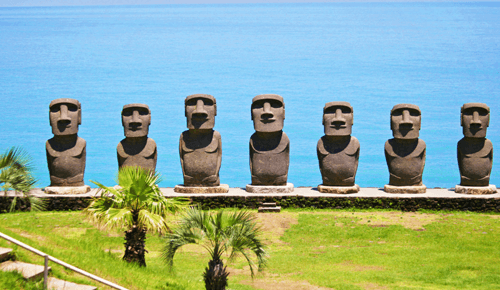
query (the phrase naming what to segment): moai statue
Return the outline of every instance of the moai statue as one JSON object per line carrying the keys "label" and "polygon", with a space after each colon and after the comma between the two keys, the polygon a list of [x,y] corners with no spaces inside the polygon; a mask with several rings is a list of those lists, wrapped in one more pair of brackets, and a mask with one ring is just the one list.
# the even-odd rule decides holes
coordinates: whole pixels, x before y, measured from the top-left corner
{"label": "moai statue", "polygon": [[325,105],[323,112],[323,122],[325,135],[319,139],[317,146],[317,153],[323,184],[318,186],[318,191],[326,193],[338,193],[342,194],[349,193],[357,193],[360,187],[355,184],[355,177],[358,165],[360,146],[359,142],[356,137],[351,137],[353,121],[353,107],[347,102],[330,102]]}
{"label": "moai statue", "polygon": [[288,136],[282,131],[285,117],[285,105],[282,97],[274,94],[266,94],[264,95],[259,95],[253,98],[251,108],[251,115],[256,133],[251,136],[249,144],[250,150],[250,167],[252,184],[246,187],[247,192],[264,193],[276,192],[285,193],[293,191],[293,184],[287,182],[289,163],[289,152],[290,148]]}
{"label": "moai statue", "polygon": [[496,186],[489,184],[493,158],[493,146],[491,141],[486,138],[486,132],[489,125],[490,113],[490,109],[486,104],[480,103],[466,103],[461,108],[461,125],[463,128],[463,133],[464,137],[457,143],[457,156],[461,180],[459,185],[455,186],[455,192],[459,193],[474,194],[491,194],[496,192]]}
{"label": "moai statue", "polygon": [[122,124],[124,128],[124,132],[125,138],[117,145],[117,155],[119,168],[126,166],[139,166],[154,172],[156,167],[157,157],[157,147],[155,141],[148,137],[149,126],[151,123],[151,112],[148,106],[144,104],[128,104],[123,107],[122,112]]}
{"label": "moai statue", "polygon": [[81,105],[77,100],[68,98],[61,98],[52,101],[49,106],[50,110],[49,115],[50,123],[54,137],[50,139],[46,142],[46,153],[51,182],[50,186],[45,188],[45,193],[50,194],[81,194],[90,191],[90,187],[84,184],[84,174],[86,159],[86,141],[78,136],[78,127],[81,123]]}
{"label": "moai statue", "polygon": [[223,193],[228,192],[229,188],[228,184],[220,184],[219,175],[221,164],[222,155],[221,136],[219,132],[213,130],[217,113],[216,99],[213,96],[204,94],[196,94],[186,97],[185,102],[185,115],[187,118],[187,125],[188,129],[181,134],[179,144],[179,150],[181,163],[184,179],[184,185],[177,185],[174,189],[175,192],[188,193]]}
{"label": "moai statue", "polygon": [[391,129],[393,133],[393,139],[389,139],[385,144],[385,155],[390,175],[389,184],[384,187],[385,191],[391,193],[426,193],[426,187],[422,183],[422,176],[425,164],[426,150],[426,145],[424,141],[418,138],[421,125],[421,112],[418,106],[411,104],[398,104],[393,107],[391,111]]}

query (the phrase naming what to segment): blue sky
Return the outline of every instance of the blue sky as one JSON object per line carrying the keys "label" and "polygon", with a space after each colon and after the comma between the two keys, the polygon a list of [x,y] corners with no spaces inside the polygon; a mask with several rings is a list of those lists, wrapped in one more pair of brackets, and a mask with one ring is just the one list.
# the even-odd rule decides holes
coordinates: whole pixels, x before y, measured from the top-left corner
{"label": "blue sky", "polygon": [[[477,0],[398,0],[0,0],[0,7],[16,7],[39,6],[71,6],[94,5],[143,5],[166,4],[201,4],[246,3],[303,3],[326,2],[477,2]],[[496,2],[499,0],[479,0],[483,2]]]}

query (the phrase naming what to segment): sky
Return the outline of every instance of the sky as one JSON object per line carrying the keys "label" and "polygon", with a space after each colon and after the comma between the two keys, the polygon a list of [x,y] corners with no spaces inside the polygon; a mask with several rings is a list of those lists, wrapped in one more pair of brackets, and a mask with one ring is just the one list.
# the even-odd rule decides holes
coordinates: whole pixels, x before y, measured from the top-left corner
{"label": "sky", "polygon": [[19,7],[42,6],[75,6],[98,5],[146,5],[169,4],[223,4],[260,3],[304,3],[327,2],[475,2],[479,1],[484,2],[497,2],[500,0],[0,0],[0,7]]}

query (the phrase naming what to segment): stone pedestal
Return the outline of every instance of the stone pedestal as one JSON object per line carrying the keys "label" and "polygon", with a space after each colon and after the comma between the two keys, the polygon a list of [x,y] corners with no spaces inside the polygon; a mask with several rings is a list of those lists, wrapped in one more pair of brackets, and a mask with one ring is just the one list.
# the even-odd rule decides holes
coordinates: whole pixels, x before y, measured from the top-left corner
{"label": "stone pedestal", "polygon": [[385,185],[384,187],[384,191],[388,193],[401,193],[414,194],[425,193],[426,191],[426,187],[425,185],[415,186],[401,186]]}
{"label": "stone pedestal", "polygon": [[360,188],[358,185],[350,186],[332,186],[318,185],[318,191],[322,193],[342,194],[346,194],[357,193],[359,192]]}
{"label": "stone pedestal", "polygon": [[44,192],[47,194],[63,194],[70,195],[81,194],[85,194],[91,191],[91,190],[90,186],[86,185],[82,186],[66,187],[64,187],[49,186],[44,188]]}
{"label": "stone pedestal", "polygon": [[489,186],[468,186],[456,185],[455,190],[456,193],[464,194],[477,195],[493,194],[497,192],[497,189],[495,185],[490,184]]}
{"label": "stone pedestal", "polygon": [[218,186],[214,186],[196,187],[192,187],[181,185],[176,185],[174,189],[174,192],[181,193],[196,194],[196,193],[200,194],[215,193],[227,193],[229,190],[229,185],[225,184],[221,184]]}
{"label": "stone pedestal", "polygon": [[294,185],[291,183],[287,183],[287,184],[282,186],[262,185],[252,185],[250,184],[246,185],[246,191],[249,193],[290,193],[294,191]]}

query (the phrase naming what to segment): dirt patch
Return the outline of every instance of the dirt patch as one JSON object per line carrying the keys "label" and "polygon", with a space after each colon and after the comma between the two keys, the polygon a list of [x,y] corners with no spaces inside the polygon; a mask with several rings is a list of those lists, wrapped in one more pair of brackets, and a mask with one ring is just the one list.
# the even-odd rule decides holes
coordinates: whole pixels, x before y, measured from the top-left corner
{"label": "dirt patch", "polygon": [[390,289],[386,286],[384,286],[372,283],[366,283],[364,284],[357,284],[361,287],[366,290],[385,290]]}
{"label": "dirt patch", "polygon": [[333,265],[337,265],[343,268],[347,268],[351,271],[355,272],[370,271],[384,271],[385,269],[384,267],[378,266],[365,265],[357,264],[353,263],[353,261],[347,260],[341,263],[335,264]]}
{"label": "dirt patch", "polygon": [[280,214],[272,213],[258,213],[257,216],[257,220],[261,227],[264,232],[271,232],[276,235],[282,236],[286,230],[294,224],[298,224],[297,214],[289,213],[278,213]]}
{"label": "dirt patch", "polygon": [[289,228],[294,224],[298,224],[298,215],[295,213],[285,213],[283,212],[278,214],[276,213],[257,213],[257,222],[261,227],[263,232],[263,236],[265,240],[267,240],[266,244],[285,244],[280,239],[288,228]]}
{"label": "dirt patch", "polygon": [[57,234],[66,238],[78,238],[86,233],[87,229],[85,228],[75,228],[63,227],[60,227],[52,229],[52,232]]}
{"label": "dirt patch", "polygon": [[45,241],[46,239],[46,238],[42,236],[34,235],[23,230],[15,228],[7,228],[7,229],[12,231],[16,233],[25,238],[31,239],[32,240]]}
{"label": "dirt patch", "polygon": [[[443,218],[437,214],[433,214],[408,212],[355,212],[351,213],[341,212],[322,212],[320,213],[312,213],[319,215],[331,215],[336,217],[353,219],[350,223],[353,225],[358,224],[368,225],[372,227],[386,227],[392,225],[402,225],[403,227],[415,230],[422,230],[424,226]],[[340,224],[336,223],[335,226],[343,226]]]}
{"label": "dirt patch", "polygon": [[267,278],[262,279],[244,280],[239,283],[249,285],[257,289],[268,290],[330,290],[334,288],[329,288],[321,287],[313,285],[306,281],[297,281],[287,280],[277,281]]}

